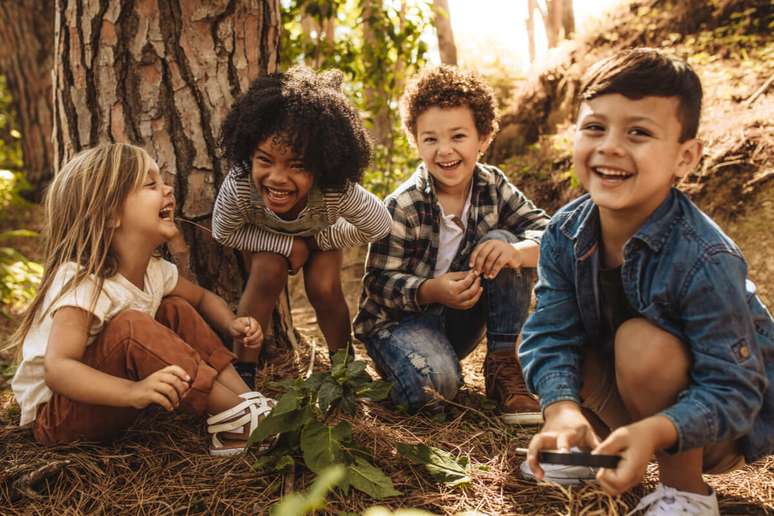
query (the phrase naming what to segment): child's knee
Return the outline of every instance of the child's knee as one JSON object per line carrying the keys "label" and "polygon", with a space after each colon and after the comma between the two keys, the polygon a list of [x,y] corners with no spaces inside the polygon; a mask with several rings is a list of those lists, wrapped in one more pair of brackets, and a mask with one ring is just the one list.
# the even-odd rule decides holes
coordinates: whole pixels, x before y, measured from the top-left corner
{"label": "child's knee", "polygon": [[157,319],[162,318],[165,320],[169,320],[199,316],[199,314],[191,304],[183,298],[179,296],[168,296],[163,298],[157,311]]}
{"label": "child's knee", "polygon": [[444,364],[426,355],[413,350],[407,354],[393,375],[393,385],[392,400],[397,404],[407,406],[411,412],[415,412],[439,398],[448,399],[453,399],[457,393],[462,380],[459,368],[453,363]]}
{"label": "child's knee", "polygon": [[690,356],[686,347],[677,337],[665,331],[643,318],[635,318],[625,322],[619,327],[615,337],[615,362],[616,376],[619,387],[631,392],[639,386],[658,384],[666,386],[673,383],[682,386],[687,378],[691,362]]}
{"label": "child's knee", "polygon": [[262,291],[279,291],[283,289],[287,283],[288,269],[288,263],[286,258],[280,254],[264,252],[262,253],[255,253],[252,257],[250,264],[250,272],[249,283]]}
{"label": "child's knee", "polygon": [[336,278],[314,278],[307,282],[306,287],[306,291],[308,299],[315,309],[334,307],[340,306],[344,301],[344,298],[340,280],[337,276]]}

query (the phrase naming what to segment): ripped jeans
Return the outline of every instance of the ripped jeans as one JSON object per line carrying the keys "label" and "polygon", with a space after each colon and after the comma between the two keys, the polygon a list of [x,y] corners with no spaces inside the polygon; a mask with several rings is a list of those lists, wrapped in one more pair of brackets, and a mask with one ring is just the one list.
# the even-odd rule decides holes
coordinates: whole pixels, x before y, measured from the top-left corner
{"label": "ripped jeans", "polygon": [[[364,342],[367,350],[381,376],[392,384],[391,397],[394,404],[404,406],[412,413],[433,401],[433,391],[446,399],[453,399],[463,383],[460,361],[473,351],[486,329],[487,341],[487,352],[513,348],[516,340],[527,317],[535,275],[535,269],[503,269],[493,280],[482,279],[483,295],[475,306],[465,311],[435,305],[428,311],[410,314],[398,322],[373,334]],[[480,242],[491,239],[505,240],[510,243],[518,242],[517,237],[505,230],[492,230]]]}

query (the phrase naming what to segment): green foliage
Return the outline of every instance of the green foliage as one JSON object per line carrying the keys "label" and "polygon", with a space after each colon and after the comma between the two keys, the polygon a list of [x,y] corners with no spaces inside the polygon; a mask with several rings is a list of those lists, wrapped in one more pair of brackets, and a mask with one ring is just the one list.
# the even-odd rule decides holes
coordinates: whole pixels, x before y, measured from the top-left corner
{"label": "green foliage", "polygon": [[258,459],[254,465],[255,469],[272,468],[278,472],[294,466],[297,458],[301,458],[306,466],[313,472],[321,476],[332,466],[340,464],[345,473],[334,483],[346,493],[351,486],[377,499],[398,495],[389,477],[367,460],[369,453],[354,444],[351,425],[344,420],[334,424],[327,421],[339,412],[355,415],[357,407],[357,400],[367,398],[373,401],[381,401],[389,395],[390,385],[383,381],[373,381],[365,371],[366,365],[364,361],[352,361],[345,349],[334,354],[331,370],[314,374],[307,379],[287,380],[280,383],[286,390],[268,417],[262,421],[250,437],[247,445],[254,445],[274,435],[279,435],[277,445],[268,453]]}
{"label": "green foliage", "polygon": [[[399,2],[379,0],[284,0],[282,4],[281,66],[285,68],[300,62],[319,69],[338,68],[347,75],[346,88],[349,96],[364,118],[375,142],[374,160],[364,176],[364,186],[382,198],[396,188],[415,169],[417,161],[413,150],[401,128],[398,107],[398,101],[408,78],[425,64],[428,45],[422,38],[431,22],[431,12],[428,0],[423,0],[401,7]],[[336,26],[333,31],[327,30],[332,24]]]}
{"label": "green foliage", "polygon": [[467,456],[456,459],[450,453],[440,449],[420,444],[414,445],[400,443],[396,446],[399,453],[404,457],[416,464],[424,465],[434,480],[445,483],[450,486],[458,486],[470,483],[471,479],[467,472],[468,462]]}
{"label": "green foliage", "polygon": [[[30,260],[12,246],[2,245],[10,240],[16,240],[20,238],[33,238],[38,236],[36,232],[25,230],[11,230],[0,233],[0,313],[6,317],[18,312],[32,300],[42,277],[43,270],[40,264]],[[6,222],[10,212],[27,204],[19,195],[19,191],[28,185],[22,174],[0,169],[0,223]]]}
{"label": "green foliage", "polygon": [[21,134],[16,128],[12,105],[13,100],[7,88],[5,77],[0,74],[0,169],[20,170],[22,166],[22,155],[20,142]]}
{"label": "green foliage", "polygon": [[301,516],[313,511],[324,508],[326,494],[345,478],[346,472],[345,466],[339,465],[335,465],[324,469],[315,480],[309,490],[305,493],[294,493],[284,498],[271,508],[271,516]]}

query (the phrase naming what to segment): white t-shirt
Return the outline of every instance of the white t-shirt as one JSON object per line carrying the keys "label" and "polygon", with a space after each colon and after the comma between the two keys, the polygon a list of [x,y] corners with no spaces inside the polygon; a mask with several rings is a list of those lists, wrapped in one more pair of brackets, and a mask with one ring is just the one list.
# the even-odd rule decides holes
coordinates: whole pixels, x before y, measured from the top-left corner
{"label": "white t-shirt", "polygon": [[128,309],[137,310],[154,317],[163,297],[174,289],[178,280],[177,267],[168,261],[153,257],[150,261],[144,277],[144,290],[140,289],[119,273],[105,280],[92,310],[92,294],[96,288],[96,280],[93,276],[85,279],[76,289],[72,290],[51,304],[65,285],[77,273],[77,265],[73,262],[65,263],[59,268],[40,308],[47,315],[41,320],[35,321],[24,339],[22,361],[11,383],[17,401],[21,408],[21,426],[34,421],[38,406],[48,401],[53,393],[44,382],[44,359],[52,326],[53,315],[60,308],[70,306],[80,308],[95,314],[95,321],[90,329],[87,345],[91,344],[107,322],[120,313]]}
{"label": "white t-shirt", "polygon": [[439,237],[437,257],[435,264],[433,277],[437,277],[447,272],[458,250],[466,229],[468,214],[471,203],[472,187],[471,184],[460,218],[454,215],[445,213],[442,205],[438,202],[441,212],[441,217],[439,223]]}

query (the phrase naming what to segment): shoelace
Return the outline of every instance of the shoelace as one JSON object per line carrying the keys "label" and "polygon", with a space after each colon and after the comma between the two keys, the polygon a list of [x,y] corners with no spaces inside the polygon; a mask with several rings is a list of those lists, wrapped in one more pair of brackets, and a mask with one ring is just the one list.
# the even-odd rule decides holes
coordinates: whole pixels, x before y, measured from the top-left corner
{"label": "shoelace", "polygon": [[643,497],[635,508],[626,515],[630,516],[635,513],[649,508],[657,514],[661,511],[664,514],[686,514],[701,515],[712,509],[707,504],[690,496],[690,494],[682,492],[668,486],[660,485],[653,492]]}

